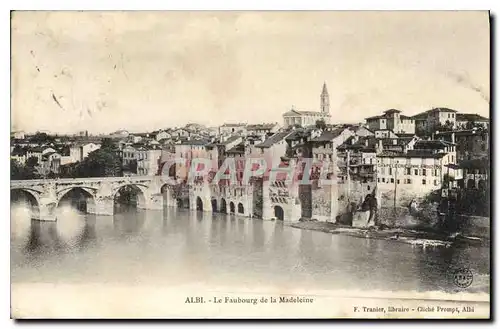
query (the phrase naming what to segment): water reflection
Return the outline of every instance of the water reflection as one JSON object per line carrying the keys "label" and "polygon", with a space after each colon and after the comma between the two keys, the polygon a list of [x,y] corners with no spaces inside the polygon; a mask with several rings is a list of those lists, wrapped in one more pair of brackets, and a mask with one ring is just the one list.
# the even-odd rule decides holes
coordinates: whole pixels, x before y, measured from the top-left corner
{"label": "water reflection", "polygon": [[148,211],[132,208],[117,213],[113,216],[93,216],[62,208],[57,222],[31,221],[24,211],[12,211],[11,254],[13,280],[24,280],[97,280],[112,282],[139,282],[144,279],[153,284],[167,282],[209,282],[240,285],[245,284],[258,286],[272,282],[291,287],[299,282],[303,288],[318,286],[325,289],[367,289],[427,291],[438,290],[458,292],[447,276],[450,267],[470,267],[474,274],[473,291],[489,291],[489,249],[477,247],[424,249],[392,241],[364,239],[291,228],[278,221],[265,221],[231,215],[192,211],[185,209],[166,209],[162,211]]}

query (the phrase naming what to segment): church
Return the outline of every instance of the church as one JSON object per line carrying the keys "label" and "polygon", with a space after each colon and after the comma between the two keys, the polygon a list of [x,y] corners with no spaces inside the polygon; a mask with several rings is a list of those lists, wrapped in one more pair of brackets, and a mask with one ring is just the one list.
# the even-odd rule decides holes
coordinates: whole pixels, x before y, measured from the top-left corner
{"label": "church", "polygon": [[322,120],[329,125],[331,117],[330,113],[329,96],[327,89],[326,83],[324,83],[321,95],[320,96],[320,112],[312,111],[307,111],[297,110],[293,108],[289,111],[283,114],[284,124],[284,128],[295,125],[299,125],[303,127],[315,125],[317,120]]}

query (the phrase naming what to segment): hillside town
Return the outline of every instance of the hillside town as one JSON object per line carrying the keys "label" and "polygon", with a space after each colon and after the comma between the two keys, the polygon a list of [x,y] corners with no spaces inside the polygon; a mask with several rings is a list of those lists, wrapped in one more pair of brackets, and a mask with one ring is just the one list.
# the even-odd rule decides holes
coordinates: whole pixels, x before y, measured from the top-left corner
{"label": "hillside town", "polygon": [[[407,208],[411,204],[437,193],[441,198],[453,196],[461,210],[475,214],[488,215],[490,179],[489,170],[489,119],[473,113],[462,113],[446,107],[437,107],[412,115],[405,114],[403,109],[383,109],[379,115],[365,118],[363,122],[348,124],[335,123],[338,113],[331,113],[328,90],[325,82],[319,98],[319,111],[300,110],[293,107],[282,115],[284,122],[248,123],[225,123],[218,127],[208,127],[193,123],[180,127],[170,127],[148,132],[130,132],[124,129],[103,135],[93,135],[85,131],[72,135],[62,135],[46,132],[26,133],[21,131],[11,132],[11,179],[49,179],[83,177],[126,176],[143,176],[162,175],[163,164],[175,158],[182,158],[188,161],[197,158],[208,158],[219,168],[227,157],[237,160],[237,176],[241,182],[245,158],[262,157],[275,169],[284,164],[297,163],[303,158],[336,163],[336,169],[331,169],[338,182],[338,200],[350,200],[345,204],[362,204],[365,197],[377,191],[379,208]],[[328,201],[332,197],[318,194],[321,186],[314,185],[307,187],[300,186],[297,195],[301,208],[295,215],[299,218],[310,218],[329,220],[333,204]],[[185,183],[188,171],[180,165],[171,169],[168,174]],[[255,208],[249,216],[262,216]]]}

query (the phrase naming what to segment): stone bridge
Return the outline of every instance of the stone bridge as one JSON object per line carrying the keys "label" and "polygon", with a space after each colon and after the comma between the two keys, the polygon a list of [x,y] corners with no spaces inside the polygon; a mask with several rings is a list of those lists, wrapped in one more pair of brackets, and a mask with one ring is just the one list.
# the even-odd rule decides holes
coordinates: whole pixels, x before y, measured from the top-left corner
{"label": "stone bridge", "polygon": [[[222,186],[212,185],[205,182],[200,184],[184,185],[171,181],[166,176],[132,176],[128,177],[107,177],[64,179],[31,180],[11,181],[11,190],[22,190],[30,201],[33,219],[52,221],[56,220],[56,211],[60,201],[70,191],[78,189],[86,195],[87,213],[99,215],[114,215],[114,208],[115,196],[122,187],[131,186],[137,190],[137,207],[143,209],[162,210],[164,206],[178,207],[187,204],[190,210],[224,213],[247,217],[253,217],[259,207],[262,219],[270,219],[274,218],[286,221],[298,221],[301,217],[301,203],[298,191],[298,186],[286,186],[285,184],[264,182],[258,189],[262,190],[260,201],[254,199],[254,192],[257,188],[251,184],[247,185]],[[313,214],[317,219],[333,221],[335,217],[330,209],[334,207],[334,201],[329,198],[325,202],[330,204],[328,214],[320,218],[318,214]],[[317,199],[312,202],[317,204]]]}
{"label": "stone bridge", "polygon": [[171,193],[173,187],[172,182],[167,182],[167,177],[157,176],[132,176],[128,177],[104,177],[92,178],[58,179],[34,180],[11,180],[11,190],[20,190],[28,194],[32,208],[32,218],[40,220],[56,220],[56,209],[63,196],[74,189],[79,189],[83,190],[87,197],[87,212],[99,215],[114,215],[114,198],[118,191],[123,187],[128,186],[132,186],[139,190],[137,197],[137,207],[143,209],[163,209],[165,200],[168,206],[175,206],[176,202]]}

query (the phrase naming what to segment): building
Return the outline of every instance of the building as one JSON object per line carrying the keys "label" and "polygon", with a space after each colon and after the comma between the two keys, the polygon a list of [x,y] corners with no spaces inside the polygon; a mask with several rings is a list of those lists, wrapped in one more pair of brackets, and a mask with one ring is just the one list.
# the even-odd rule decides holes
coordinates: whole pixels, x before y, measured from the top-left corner
{"label": "building", "polygon": [[318,120],[322,120],[327,124],[329,124],[331,119],[330,110],[329,95],[327,89],[326,83],[324,83],[321,95],[320,96],[320,112],[313,111],[309,111],[297,110],[294,107],[289,111],[283,114],[284,128],[286,128],[297,125],[303,127],[315,125]]}
{"label": "building", "polygon": [[374,136],[378,139],[393,139],[398,138],[397,134],[392,131],[393,130],[387,129],[381,129],[379,130],[375,130],[374,132]]}
{"label": "building", "polygon": [[287,144],[285,138],[292,132],[278,132],[265,140],[264,142],[255,145],[255,153],[250,156],[258,158],[263,158],[266,162],[268,168],[278,167],[281,162],[281,158],[285,156],[287,148]]}
{"label": "building", "polygon": [[51,174],[57,174],[60,172],[61,160],[61,155],[51,148],[47,148],[42,153],[42,158],[40,163],[39,161],[40,172],[42,176],[47,176]]}
{"label": "building", "polygon": [[430,136],[433,132],[445,129],[448,130],[456,129],[456,121],[457,111],[452,109],[446,108],[435,108],[415,115],[411,117],[415,122],[415,132],[419,135]]}
{"label": "building", "polygon": [[276,122],[274,123],[252,124],[247,125],[246,128],[248,136],[249,135],[258,136],[265,135],[263,136],[271,135],[277,132],[279,128],[279,124]]}
{"label": "building", "polygon": [[407,206],[414,199],[419,199],[424,197],[433,191],[441,189],[446,182],[451,181],[452,188],[457,181],[462,179],[462,172],[456,164],[456,150],[454,144],[442,141],[430,140],[428,141],[419,141],[414,145],[414,149],[405,153],[390,151],[383,151],[377,155],[377,188],[382,196],[382,207],[387,206],[391,206],[395,203],[396,206]]}
{"label": "building", "polygon": [[[376,156],[378,149],[378,140],[373,136],[362,136],[354,135],[346,139],[346,141],[337,147],[337,164],[340,170],[339,179],[341,181],[346,181],[347,179],[358,180],[364,183],[370,182],[374,182],[377,160]],[[349,171],[349,177],[346,176]],[[350,170],[346,170],[348,166]]]}
{"label": "building", "polygon": [[69,159],[63,160],[64,164],[72,163],[81,161],[87,157],[89,153],[90,153],[100,148],[100,145],[95,143],[85,143],[87,142],[81,143],[77,142],[70,146],[70,150]]}
{"label": "building", "polygon": [[154,146],[148,145],[146,146],[141,146],[136,149],[137,169],[137,174],[141,176],[159,175],[160,162],[162,153],[161,148]]}
{"label": "building", "polygon": [[330,161],[336,160],[333,157],[335,153],[334,151],[350,137],[354,135],[353,131],[347,128],[338,128],[332,131],[323,131],[321,135],[315,138],[311,139],[312,147],[312,156],[313,160],[317,160],[321,161],[325,160]]}
{"label": "building", "polygon": [[385,111],[383,115],[369,117],[365,119],[369,129],[373,131],[382,130],[390,130],[396,133],[402,133],[415,134],[415,122],[413,118],[406,116],[401,114],[401,111],[394,109],[390,109]]}
{"label": "building", "polygon": [[419,139],[419,137],[410,135],[406,137],[400,137],[396,136],[396,138],[386,138],[378,139],[378,152],[385,151],[389,151],[405,153],[414,148],[415,144]]}
{"label": "building", "polygon": [[456,114],[456,128],[459,129],[471,129],[475,127],[481,127],[487,129],[489,128],[489,119],[481,116],[477,114],[457,113]]}
{"label": "building", "polygon": [[438,132],[434,135],[435,139],[450,142],[456,144],[457,159],[458,163],[465,160],[470,160],[482,158],[489,156],[489,131],[485,129],[479,129],[475,128],[475,129],[452,131],[446,131]]}
{"label": "building", "polygon": [[247,125],[243,123],[226,123],[219,127],[219,135],[228,135],[235,134],[246,135],[247,133],[247,129],[246,127]]}
{"label": "building", "polygon": [[155,137],[156,141],[160,141],[165,139],[169,139],[173,136],[167,132],[163,130],[158,130],[160,131],[156,132]]}
{"label": "building", "polygon": [[109,135],[110,138],[118,138],[116,139],[127,138],[129,136],[129,132],[125,130],[122,129],[114,132]]}
{"label": "building", "polygon": [[12,132],[11,133],[11,138],[18,139],[16,140],[21,140],[25,139],[25,132],[23,131],[14,131]]}

